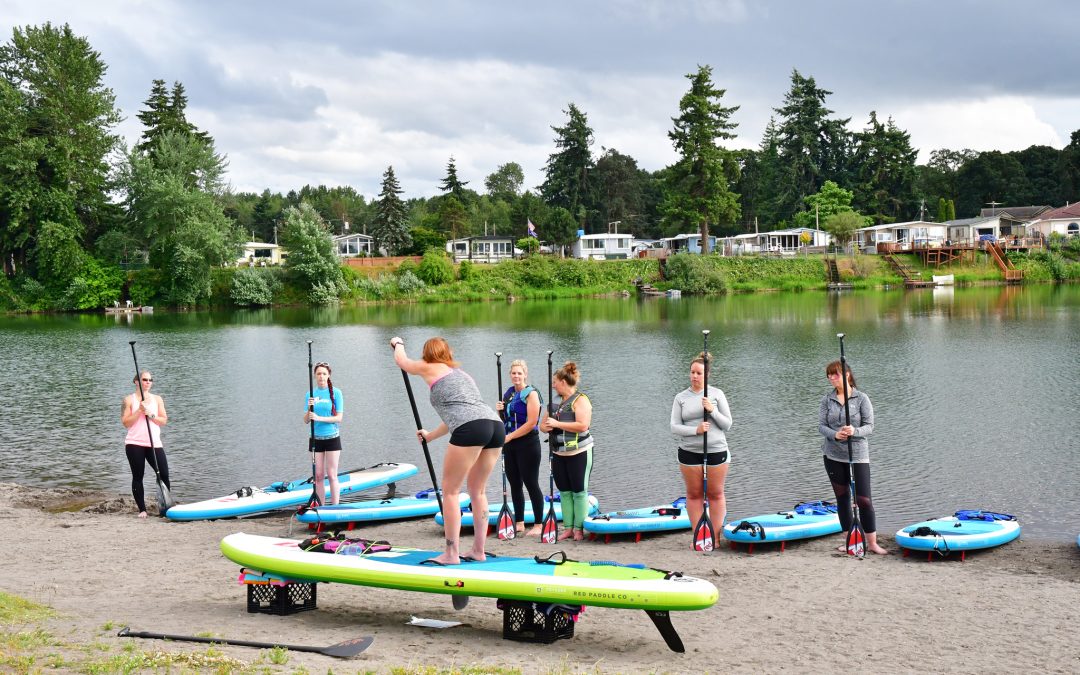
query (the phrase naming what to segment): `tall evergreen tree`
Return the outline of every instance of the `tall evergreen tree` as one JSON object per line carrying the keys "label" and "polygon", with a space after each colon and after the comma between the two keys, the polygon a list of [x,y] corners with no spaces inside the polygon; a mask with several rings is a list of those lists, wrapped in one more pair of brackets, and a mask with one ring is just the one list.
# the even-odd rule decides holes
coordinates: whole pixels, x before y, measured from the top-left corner
{"label": "tall evergreen tree", "polygon": [[1071,133],[1070,143],[1062,150],[1059,158],[1060,164],[1060,174],[1062,178],[1062,197],[1065,202],[1072,203],[1080,200],[1080,129]]}
{"label": "tall evergreen tree", "polygon": [[879,121],[875,111],[871,111],[868,126],[861,132],[855,135],[855,147],[854,164],[857,168],[854,190],[856,209],[872,218],[878,223],[895,222],[914,215],[915,205],[915,187],[917,150],[912,148],[909,134],[896,126],[890,117],[884,125]]}
{"label": "tall evergreen tree", "polygon": [[936,222],[944,222],[948,220],[948,209],[946,200],[941,196],[938,201]]}
{"label": "tall evergreen tree", "polygon": [[460,204],[464,205],[467,200],[464,189],[468,182],[462,182],[458,177],[455,159],[451,155],[447,167],[447,174],[440,185],[440,189],[444,192],[457,199]]}
{"label": "tall evergreen tree", "polygon": [[171,92],[166,89],[164,80],[154,79],[150,94],[144,104],[147,108],[136,114],[144,126],[144,131],[140,141],[134,148],[139,151],[152,153],[157,140],[168,133],[187,134],[204,143],[212,143],[210,136],[205,132],[201,131],[187,119],[186,112],[188,101],[183,84],[178,81],[174,82]]}
{"label": "tall evergreen tree", "polygon": [[711,66],[699,66],[697,72],[686,75],[692,85],[679,102],[680,116],[673,119],[674,127],[668,134],[680,158],[666,173],[665,199],[662,209],[666,222],[678,225],[684,224],[696,227],[701,234],[702,254],[709,252],[709,223],[733,226],[740,216],[738,197],[730,188],[738,178],[738,167],[734,153],[721,147],[717,142],[736,138],[732,131],[737,125],[729,118],[739,107],[725,107],[720,102],[726,90],[716,88],[712,81]]}
{"label": "tall evergreen tree", "polygon": [[825,100],[832,92],[817,87],[814,77],[805,77],[793,69],[790,89],[785,95],[783,107],[774,109],[778,119],[776,130],[777,144],[781,175],[778,181],[779,190],[776,194],[778,220],[787,220],[802,206],[806,197],[817,192],[828,178],[844,186],[847,182],[849,135],[845,127],[851,119],[829,118],[833,111],[825,107]]}
{"label": "tall evergreen tree", "polygon": [[557,151],[550,156],[545,168],[546,178],[539,190],[548,206],[565,208],[583,229],[589,212],[593,207],[591,176],[593,161],[590,148],[593,142],[593,131],[588,125],[586,116],[572,101],[565,112],[569,120],[563,127],[552,126],[552,130],[556,133],[555,144]]}
{"label": "tall evergreen tree", "polygon": [[392,256],[412,245],[409,229],[408,214],[400,196],[403,192],[391,165],[383,175],[380,194],[375,204],[375,212],[372,222],[372,234],[378,246],[386,249]]}

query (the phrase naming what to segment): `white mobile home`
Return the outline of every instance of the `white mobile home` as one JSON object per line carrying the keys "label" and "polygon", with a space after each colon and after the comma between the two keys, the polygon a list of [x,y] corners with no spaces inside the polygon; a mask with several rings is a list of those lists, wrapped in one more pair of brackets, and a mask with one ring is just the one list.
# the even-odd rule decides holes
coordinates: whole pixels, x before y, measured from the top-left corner
{"label": "white mobile home", "polygon": [[446,251],[451,254],[454,262],[460,262],[464,260],[475,262],[494,263],[504,260],[513,258],[515,252],[513,236],[484,235],[451,240],[446,243]]}
{"label": "white mobile home", "polygon": [[631,243],[633,236],[629,234],[614,234],[602,234],[580,235],[577,241],[573,243],[571,254],[574,258],[587,259],[625,259],[631,257],[632,252]]}
{"label": "white mobile home", "polygon": [[1038,233],[1042,239],[1056,233],[1065,236],[1080,236],[1080,202],[1048,211],[1040,215],[1038,219],[1028,224],[1028,232],[1032,234]]}
{"label": "white mobile home", "polygon": [[280,245],[260,242],[247,242],[242,245],[242,251],[241,256],[237,261],[237,265],[262,266],[282,264],[283,258],[283,250]]}
{"label": "white mobile home", "polygon": [[910,250],[916,248],[940,247],[947,237],[947,224],[924,221],[908,221],[910,222],[883,224],[861,228],[856,231],[856,237],[860,250],[866,253],[876,253],[888,250]]}
{"label": "white mobile home", "polygon": [[371,256],[373,252],[373,237],[362,233],[355,233],[351,234],[345,234],[333,237],[333,241],[338,254],[341,258],[347,258],[365,256]]}

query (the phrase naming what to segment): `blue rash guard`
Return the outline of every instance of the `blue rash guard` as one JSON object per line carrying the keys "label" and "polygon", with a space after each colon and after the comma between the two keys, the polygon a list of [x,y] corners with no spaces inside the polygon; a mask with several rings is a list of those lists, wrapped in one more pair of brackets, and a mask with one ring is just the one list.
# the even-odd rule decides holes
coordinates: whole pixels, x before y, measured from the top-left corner
{"label": "blue rash guard", "polygon": [[[329,388],[316,388],[311,395],[316,399],[314,407],[315,415],[321,417],[330,417],[332,413]],[[333,438],[339,436],[339,424],[315,421],[314,426],[314,432],[317,439]],[[337,413],[343,413],[343,397],[340,389],[334,386],[334,401]],[[304,409],[307,412],[309,395],[305,392]]]}

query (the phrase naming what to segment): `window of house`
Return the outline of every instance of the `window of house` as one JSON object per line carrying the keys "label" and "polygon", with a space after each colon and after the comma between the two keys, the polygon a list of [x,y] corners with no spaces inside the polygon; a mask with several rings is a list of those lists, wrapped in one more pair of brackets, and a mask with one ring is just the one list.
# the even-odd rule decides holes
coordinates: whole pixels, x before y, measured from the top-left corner
{"label": "window of house", "polygon": [[1075,222],[1071,222],[1067,227],[1067,233],[1070,235],[1076,235],[1080,234],[1080,224]]}

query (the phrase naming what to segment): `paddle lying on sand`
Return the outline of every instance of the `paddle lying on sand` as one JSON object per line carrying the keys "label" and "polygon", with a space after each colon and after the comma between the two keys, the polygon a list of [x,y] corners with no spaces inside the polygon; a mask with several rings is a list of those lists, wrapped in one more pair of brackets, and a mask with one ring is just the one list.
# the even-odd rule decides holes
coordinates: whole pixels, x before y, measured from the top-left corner
{"label": "paddle lying on sand", "polygon": [[[509,508],[507,500],[507,479],[505,467],[505,448],[502,452],[502,493],[503,503],[497,521],[496,528],[497,538],[501,540],[513,540],[516,535],[514,518]],[[496,352],[498,394],[501,399],[503,395],[501,364],[501,352]],[[507,413],[504,400],[504,408],[499,415],[505,420]]]}
{"label": "paddle lying on sand", "polygon": [[[310,500],[306,503],[307,508],[314,508],[320,506],[323,500],[322,496],[323,490],[323,485],[316,485],[316,465],[314,445],[315,445],[315,440],[314,419],[309,422],[310,429],[309,440],[309,453],[311,457],[312,479],[313,490]],[[314,413],[314,405],[310,400],[314,397],[313,386],[312,340],[307,340],[309,381],[309,412]]]}
{"label": "paddle lying on sand", "polygon": [[[849,474],[850,480],[849,489],[851,493],[853,516],[852,526],[847,535],[846,544],[847,553],[861,558],[865,557],[865,534],[862,528],[857,498],[854,474],[852,438],[847,436],[847,443],[849,458]],[[847,426],[851,425],[849,402],[848,373],[844,351],[844,333],[839,333],[841,370],[841,375],[843,383],[844,398],[845,422]]]}
{"label": "paddle lying on sand", "polygon": [[[548,509],[543,519],[540,537],[541,543],[553,544],[557,542],[558,536],[558,523],[554,508],[554,487],[552,463],[552,458],[555,447],[555,432],[553,428],[548,434],[549,454],[549,490]],[[548,398],[549,416],[554,410],[552,387],[553,372],[552,365],[552,353],[550,349],[547,354],[548,388]]]}
{"label": "paddle lying on sand", "polygon": [[[708,459],[708,435],[706,430],[703,434],[703,460],[702,464],[703,482],[703,499],[702,503],[703,509],[701,517],[695,527],[693,533],[693,549],[697,551],[712,551],[714,547],[714,530],[709,514],[707,483]],[[702,331],[703,335],[704,382],[703,391],[703,397],[708,397],[708,376],[711,360],[708,350],[708,338],[710,331],[706,329]],[[703,409],[703,422],[708,422],[708,415]]]}
{"label": "paddle lying on sand", "polygon": [[370,636],[356,638],[325,647],[318,647],[286,644],[277,642],[261,642],[242,640],[178,635],[141,631],[132,631],[127,627],[123,627],[116,636],[121,637],[143,638],[211,644],[222,644],[266,649],[281,648],[292,651],[317,653],[340,658],[349,658],[360,654],[372,644],[374,638]]}
{"label": "paddle lying on sand", "polygon": [[[169,489],[162,478],[158,468],[156,450],[154,446],[150,419],[144,415],[150,447],[150,454],[151,465],[155,473],[158,494],[159,508],[159,516],[164,517],[168,509],[176,505]],[[142,386],[141,375],[135,349],[136,341],[129,341],[135,367],[135,379],[138,386],[141,401],[145,401],[145,394]]]}

